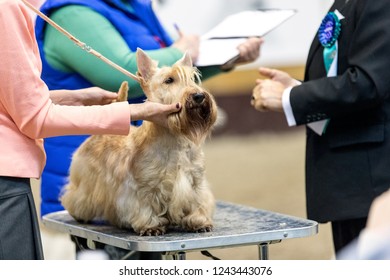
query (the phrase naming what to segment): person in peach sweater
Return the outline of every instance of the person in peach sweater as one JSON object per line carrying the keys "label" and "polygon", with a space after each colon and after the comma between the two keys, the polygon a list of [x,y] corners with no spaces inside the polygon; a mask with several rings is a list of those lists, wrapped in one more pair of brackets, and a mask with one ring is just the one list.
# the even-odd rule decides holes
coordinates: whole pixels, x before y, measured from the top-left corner
{"label": "person in peach sweater", "polygon": [[181,110],[181,104],[164,105],[151,102],[147,102],[140,104],[128,104],[128,102],[120,102],[110,103],[118,94],[95,87],[73,91],[63,90],[49,91],[47,86],[41,79],[41,62],[34,32],[34,25],[30,12],[23,2],[16,0],[0,0],[0,129],[0,259],[44,259],[37,216],[30,186],[30,178],[39,178],[45,163],[45,153],[43,147],[43,138],[62,135],[93,134],[112,134],[125,135],[129,133],[131,120],[146,120],[155,122],[161,125],[166,125],[168,115]]}

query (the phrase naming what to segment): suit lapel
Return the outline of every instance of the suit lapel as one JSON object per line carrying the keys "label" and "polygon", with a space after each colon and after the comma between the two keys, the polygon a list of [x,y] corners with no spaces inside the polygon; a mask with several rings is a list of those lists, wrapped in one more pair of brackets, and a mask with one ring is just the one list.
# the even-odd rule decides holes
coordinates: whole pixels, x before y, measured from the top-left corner
{"label": "suit lapel", "polygon": [[[306,72],[308,68],[309,69],[314,57],[314,54],[318,51],[323,51],[323,49],[319,41],[316,33],[309,50],[308,56],[306,64]],[[342,13],[342,11],[346,5],[350,0],[336,0],[333,4],[329,10],[329,12],[333,11],[337,10],[336,9]],[[307,73],[305,73],[305,78],[307,75]]]}

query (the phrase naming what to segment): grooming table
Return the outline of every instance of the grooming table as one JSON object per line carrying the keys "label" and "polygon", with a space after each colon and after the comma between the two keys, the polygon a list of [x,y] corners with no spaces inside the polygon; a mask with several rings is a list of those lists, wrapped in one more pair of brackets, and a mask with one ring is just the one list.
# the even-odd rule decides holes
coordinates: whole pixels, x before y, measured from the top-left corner
{"label": "grooming table", "polygon": [[43,224],[49,228],[78,237],[85,238],[90,244],[96,242],[131,251],[161,252],[163,259],[185,260],[187,251],[202,251],[210,249],[216,249],[241,246],[254,245],[259,246],[259,259],[268,260],[268,245],[280,242],[285,239],[308,237],[318,233],[318,222],[282,214],[221,201],[218,201],[214,217],[214,228],[212,232],[199,233],[185,232],[174,229],[168,229],[166,234],[161,236],[140,236],[132,231],[117,228],[100,221],[93,222],[89,224],[78,223],[66,211],[62,211],[48,214],[43,217]]}

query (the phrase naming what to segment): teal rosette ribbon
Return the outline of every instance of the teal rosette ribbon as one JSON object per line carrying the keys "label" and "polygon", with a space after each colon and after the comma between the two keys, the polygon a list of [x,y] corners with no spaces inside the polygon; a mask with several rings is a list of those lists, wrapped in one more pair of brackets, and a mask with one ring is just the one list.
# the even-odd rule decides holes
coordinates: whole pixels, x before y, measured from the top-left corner
{"label": "teal rosette ribbon", "polygon": [[[323,51],[323,55],[324,63],[326,71],[328,77],[336,75],[337,69],[338,45],[337,41],[341,32],[341,25],[339,16],[334,12],[329,12],[322,21],[318,31],[318,39],[320,43],[324,48]],[[318,131],[320,127],[322,130],[321,135],[325,133],[330,120],[329,118],[324,120],[320,121],[320,126],[314,130],[319,134]],[[332,63],[335,63],[335,66],[331,69]]]}
{"label": "teal rosette ribbon", "polygon": [[322,22],[319,29],[318,34],[318,38],[322,46],[326,47],[324,48],[329,48],[333,46],[337,40],[340,34],[341,30],[341,24],[339,19],[337,15],[333,12],[329,12],[325,17]]}
{"label": "teal rosette ribbon", "polygon": [[335,12],[329,12],[325,17],[320,25],[318,33],[318,37],[319,41],[324,48],[324,60],[327,73],[330,67],[337,52],[337,45],[336,43],[341,32],[341,24],[339,19]]}

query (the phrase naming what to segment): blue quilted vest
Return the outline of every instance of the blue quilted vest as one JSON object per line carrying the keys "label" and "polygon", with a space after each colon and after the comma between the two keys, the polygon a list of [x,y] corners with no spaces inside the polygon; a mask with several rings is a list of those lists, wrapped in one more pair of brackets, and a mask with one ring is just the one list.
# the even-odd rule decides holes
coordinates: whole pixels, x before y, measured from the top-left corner
{"label": "blue quilted vest", "polygon": [[[115,27],[121,34],[131,50],[134,51],[139,47],[145,50],[158,49],[164,46],[168,46],[172,44],[172,40],[163,28],[152,9],[151,0],[129,0],[134,12],[130,12],[120,0],[48,0],[41,6],[41,11],[48,16],[55,10],[63,6],[75,4],[89,7],[106,17]],[[68,136],[54,137],[45,139],[45,150],[47,154],[47,162],[41,178],[41,216],[52,212],[63,210],[63,208],[59,201],[60,192],[67,181],[68,172],[72,155],[76,149],[89,135],[83,136]],[[44,33],[47,23],[38,17],[36,23],[35,29],[39,48],[42,60],[42,78],[51,90],[60,89],[79,89],[93,86],[92,84],[77,73],[68,73],[57,70],[51,67],[47,62],[43,51]],[[131,103],[141,102],[142,98],[130,100]]]}

